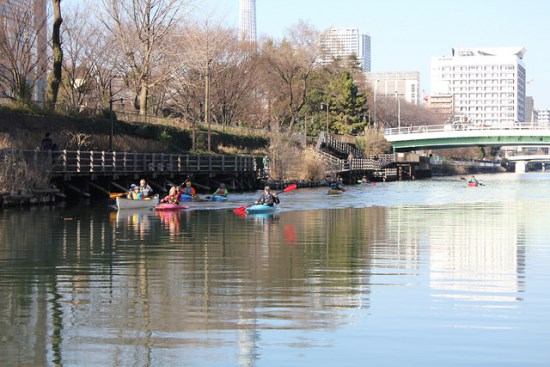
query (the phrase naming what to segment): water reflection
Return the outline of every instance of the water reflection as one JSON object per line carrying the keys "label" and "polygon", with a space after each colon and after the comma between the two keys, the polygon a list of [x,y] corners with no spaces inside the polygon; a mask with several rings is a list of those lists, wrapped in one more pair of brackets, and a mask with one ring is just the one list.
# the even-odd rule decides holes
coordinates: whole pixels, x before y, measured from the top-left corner
{"label": "water reflection", "polygon": [[[8,365],[126,365],[129,359],[139,365],[176,365],[184,359],[193,365],[256,365],[257,361],[276,357],[268,346],[275,343],[290,356],[341,348],[340,340],[369,340],[373,347],[384,343],[375,325],[382,321],[386,330],[396,330],[406,324],[409,330],[436,345],[439,341],[429,335],[449,326],[485,329],[513,327],[526,292],[527,245],[540,245],[548,235],[546,214],[538,215],[539,226],[532,227],[532,213],[546,213],[547,200],[523,202],[451,203],[444,205],[406,205],[279,212],[273,215],[239,217],[229,209],[170,212],[138,211],[109,212],[103,208],[34,210],[0,213],[0,296],[5,302],[0,303],[0,354]],[[285,341],[273,335],[274,330],[285,334]],[[324,334],[328,329],[336,336],[327,340]],[[397,344],[403,335],[393,334]],[[540,312],[528,317],[545,317]]]}

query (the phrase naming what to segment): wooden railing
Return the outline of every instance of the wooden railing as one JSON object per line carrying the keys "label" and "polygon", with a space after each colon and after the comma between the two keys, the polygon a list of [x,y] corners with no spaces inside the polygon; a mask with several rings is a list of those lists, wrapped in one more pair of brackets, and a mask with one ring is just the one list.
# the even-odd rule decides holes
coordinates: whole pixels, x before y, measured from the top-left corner
{"label": "wooden railing", "polygon": [[55,175],[60,174],[87,175],[92,174],[120,174],[143,173],[186,173],[197,172],[224,173],[255,172],[257,167],[253,156],[176,154],[152,153],[107,152],[102,151],[63,151],[2,151],[4,161],[8,154],[16,154],[24,159],[31,166],[37,168],[41,167]]}

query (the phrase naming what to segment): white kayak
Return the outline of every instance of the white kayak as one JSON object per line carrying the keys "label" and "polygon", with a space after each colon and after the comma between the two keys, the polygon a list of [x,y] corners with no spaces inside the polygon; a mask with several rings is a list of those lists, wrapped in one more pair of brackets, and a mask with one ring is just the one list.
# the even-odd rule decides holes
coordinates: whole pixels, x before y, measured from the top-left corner
{"label": "white kayak", "polygon": [[146,198],[142,200],[135,200],[122,197],[116,197],[116,205],[118,210],[129,209],[135,209],[152,208],[156,207],[159,203],[159,199],[158,195],[157,195],[150,198]]}

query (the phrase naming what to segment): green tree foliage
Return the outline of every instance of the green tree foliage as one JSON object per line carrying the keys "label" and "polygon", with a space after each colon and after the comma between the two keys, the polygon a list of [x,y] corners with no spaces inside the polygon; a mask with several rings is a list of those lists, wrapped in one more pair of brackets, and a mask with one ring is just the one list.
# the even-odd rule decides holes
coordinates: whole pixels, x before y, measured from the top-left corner
{"label": "green tree foliage", "polygon": [[363,131],[367,123],[365,116],[367,109],[367,99],[366,95],[359,92],[358,87],[355,83],[352,75],[350,71],[346,70],[340,73],[338,77],[331,81],[327,88],[326,102],[329,106],[329,112],[333,120],[330,124],[329,130],[340,134],[350,134],[355,135]]}

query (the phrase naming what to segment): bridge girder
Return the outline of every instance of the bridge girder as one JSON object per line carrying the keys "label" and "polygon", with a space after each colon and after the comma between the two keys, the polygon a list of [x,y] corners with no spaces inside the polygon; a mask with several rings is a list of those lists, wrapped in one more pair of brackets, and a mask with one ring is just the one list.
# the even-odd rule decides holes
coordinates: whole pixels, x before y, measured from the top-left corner
{"label": "bridge girder", "polygon": [[479,146],[487,147],[529,145],[533,145],[537,146],[544,145],[550,145],[550,136],[537,135],[533,136],[479,136],[445,137],[439,136],[429,137],[428,134],[417,134],[417,137],[408,136],[407,139],[397,139],[397,136],[386,137],[388,141],[392,144],[394,151],[409,151],[423,149],[433,149],[456,148]]}

